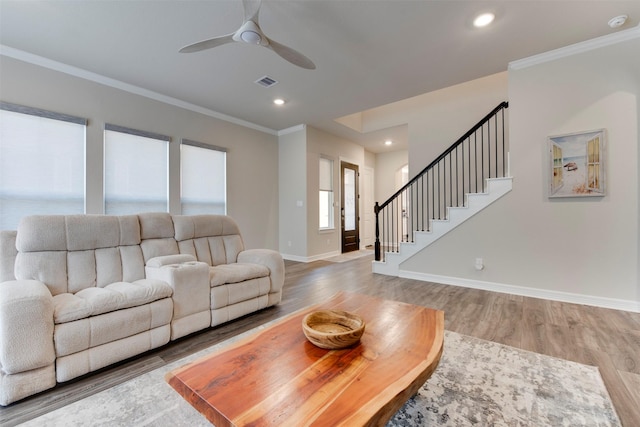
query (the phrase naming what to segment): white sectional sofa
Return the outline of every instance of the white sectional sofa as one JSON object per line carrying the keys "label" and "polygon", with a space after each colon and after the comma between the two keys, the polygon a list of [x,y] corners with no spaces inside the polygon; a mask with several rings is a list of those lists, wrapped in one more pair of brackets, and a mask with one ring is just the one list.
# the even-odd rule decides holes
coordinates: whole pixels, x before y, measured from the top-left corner
{"label": "white sectional sofa", "polygon": [[172,216],[167,213],[147,213],[136,215],[117,216],[97,215],[40,216],[24,217],[16,231],[0,231],[0,405],[6,405],[64,382],[160,346],[196,331],[223,323],[280,302],[284,280],[284,264],[279,252],[263,249],[245,250],[238,226],[230,217],[217,215]]}

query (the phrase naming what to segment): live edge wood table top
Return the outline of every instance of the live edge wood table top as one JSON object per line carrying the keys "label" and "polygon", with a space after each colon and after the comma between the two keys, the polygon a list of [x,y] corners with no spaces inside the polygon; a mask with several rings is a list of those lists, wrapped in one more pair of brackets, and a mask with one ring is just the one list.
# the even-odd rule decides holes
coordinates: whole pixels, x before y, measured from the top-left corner
{"label": "live edge wood table top", "polygon": [[[340,292],[327,301],[296,312],[208,356],[168,373],[165,378],[173,388],[210,421],[218,427],[251,425],[256,426],[382,426],[425,383],[437,366],[443,350],[444,313],[438,310],[351,293]],[[319,309],[336,309],[355,312],[365,319],[366,329],[360,343],[350,348],[338,350],[325,350],[311,344],[304,335],[301,326],[304,315]]]}

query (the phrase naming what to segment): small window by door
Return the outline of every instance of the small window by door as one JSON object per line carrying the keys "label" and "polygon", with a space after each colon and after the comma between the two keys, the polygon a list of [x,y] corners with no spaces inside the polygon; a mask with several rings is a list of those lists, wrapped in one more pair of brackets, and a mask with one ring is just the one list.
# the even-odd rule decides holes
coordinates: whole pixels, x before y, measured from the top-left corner
{"label": "small window by door", "polygon": [[320,158],[319,165],[319,229],[323,230],[334,229],[334,201],[333,178],[333,160],[325,158]]}

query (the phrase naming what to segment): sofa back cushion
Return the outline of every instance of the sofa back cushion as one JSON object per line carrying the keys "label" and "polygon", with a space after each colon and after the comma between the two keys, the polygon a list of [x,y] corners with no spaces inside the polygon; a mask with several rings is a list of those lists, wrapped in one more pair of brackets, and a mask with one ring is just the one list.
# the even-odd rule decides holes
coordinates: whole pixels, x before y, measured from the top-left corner
{"label": "sofa back cushion", "polygon": [[174,238],[174,227],[172,218],[169,213],[161,212],[153,212],[151,213],[142,213],[138,214],[141,232],[141,246],[143,253],[145,263],[154,257],[179,254],[178,246]]}
{"label": "sofa back cushion", "polygon": [[130,282],[144,278],[144,261],[140,244],[140,228],[138,217],[134,215],[119,216],[97,215],[37,215],[23,218],[18,227],[16,241],[17,254],[15,265],[15,275],[17,279],[38,280],[46,284],[53,296],[67,292],[74,293],[89,287],[103,287],[113,282],[122,281]]}
{"label": "sofa back cushion", "polygon": [[231,217],[224,215],[173,215],[173,220],[175,231],[175,237],[181,254],[189,254],[195,256],[198,261],[204,262],[211,266],[235,263],[240,252],[244,250],[244,244],[237,224]]}

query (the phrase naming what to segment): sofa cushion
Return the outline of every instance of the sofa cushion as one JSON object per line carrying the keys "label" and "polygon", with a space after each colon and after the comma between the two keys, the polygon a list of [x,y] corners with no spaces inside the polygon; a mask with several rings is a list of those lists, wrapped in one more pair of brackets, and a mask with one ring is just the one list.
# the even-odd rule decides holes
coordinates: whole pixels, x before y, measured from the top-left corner
{"label": "sofa cushion", "polygon": [[138,214],[138,218],[140,226],[141,239],[174,238],[174,227],[172,218],[170,214],[165,212],[149,212],[147,213],[142,213]]}
{"label": "sofa cushion", "polygon": [[165,212],[151,212],[147,213],[142,213],[138,214],[141,233],[141,247],[144,258],[144,263],[155,257],[161,256],[174,255],[179,253],[177,244],[174,238],[174,227],[172,218],[170,214]]}
{"label": "sofa cushion", "polygon": [[140,243],[140,226],[136,215],[115,216],[111,215],[79,215],[37,215],[24,217],[20,222],[16,241],[17,249],[21,252],[64,251],[77,251],[126,245],[136,245]]}
{"label": "sofa cushion", "polygon": [[204,215],[173,215],[173,220],[175,228],[175,240],[180,241],[203,237],[233,235],[240,235],[240,231],[238,225],[231,217],[224,215],[217,215],[208,214]]}
{"label": "sofa cushion", "polygon": [[224,264],[213,267],[210,268],[210,286],[214,287],[226,284],[241,282],[252,279],[269,276],[269,269],[263,265],[243,263],[234,263],[232,264]]}
{"label": "sofa cushion", "polygon": [[235,263],[239,253],[244,250],[244,244],[237,223],[230,217],[223,215],[197,215],[187,216],[173,215],[173,220],[175,227],[175,239],[178,243],[180,253],[193,255],[199,261],[204,262],[212,266]]}
{"label": "sofa cushion", "polygon": [[67,251],[43,251],[41,252],[18,252],[15,264],[15,275],[18,280],[36,280],[45,284],[52,295],[68,292],[67,285],[68,281],[67,264]]}
{"label": "sofa cushion", "polygon": [[117,310],[146,304],[172,295],[172,289],[166,282],[150,279],[142,279],[131,283],[125,282],[116,282],[102,288],[94,287],[84,289],[74,294],[66,293],[53,296],[54,306],[54,322],[58,324],[68,322]]}
{"label": "sofa cushion", "polygon": [[121,339],[160,327],[169,325],[171,321],[173,306],[170,298],[165,298],[151,303],[64,323],[56,324],[54,335],[55,354],[57,358],[79,352],[111,342],[115,342]]}
{"label": "sofa cushion", "polygon": [[117,281],[131,282],[144,278],[144,261],[140,247],[140,227],[137,215],[114,216],[106,215],[43,215],[24,217],[20,222],[15,243],[18,251],[15,262],[15,278],[23,280],[37,280],[46,284],[52,295],[67,293],[75,293],[85,288],[97,286],[101,287]]}

